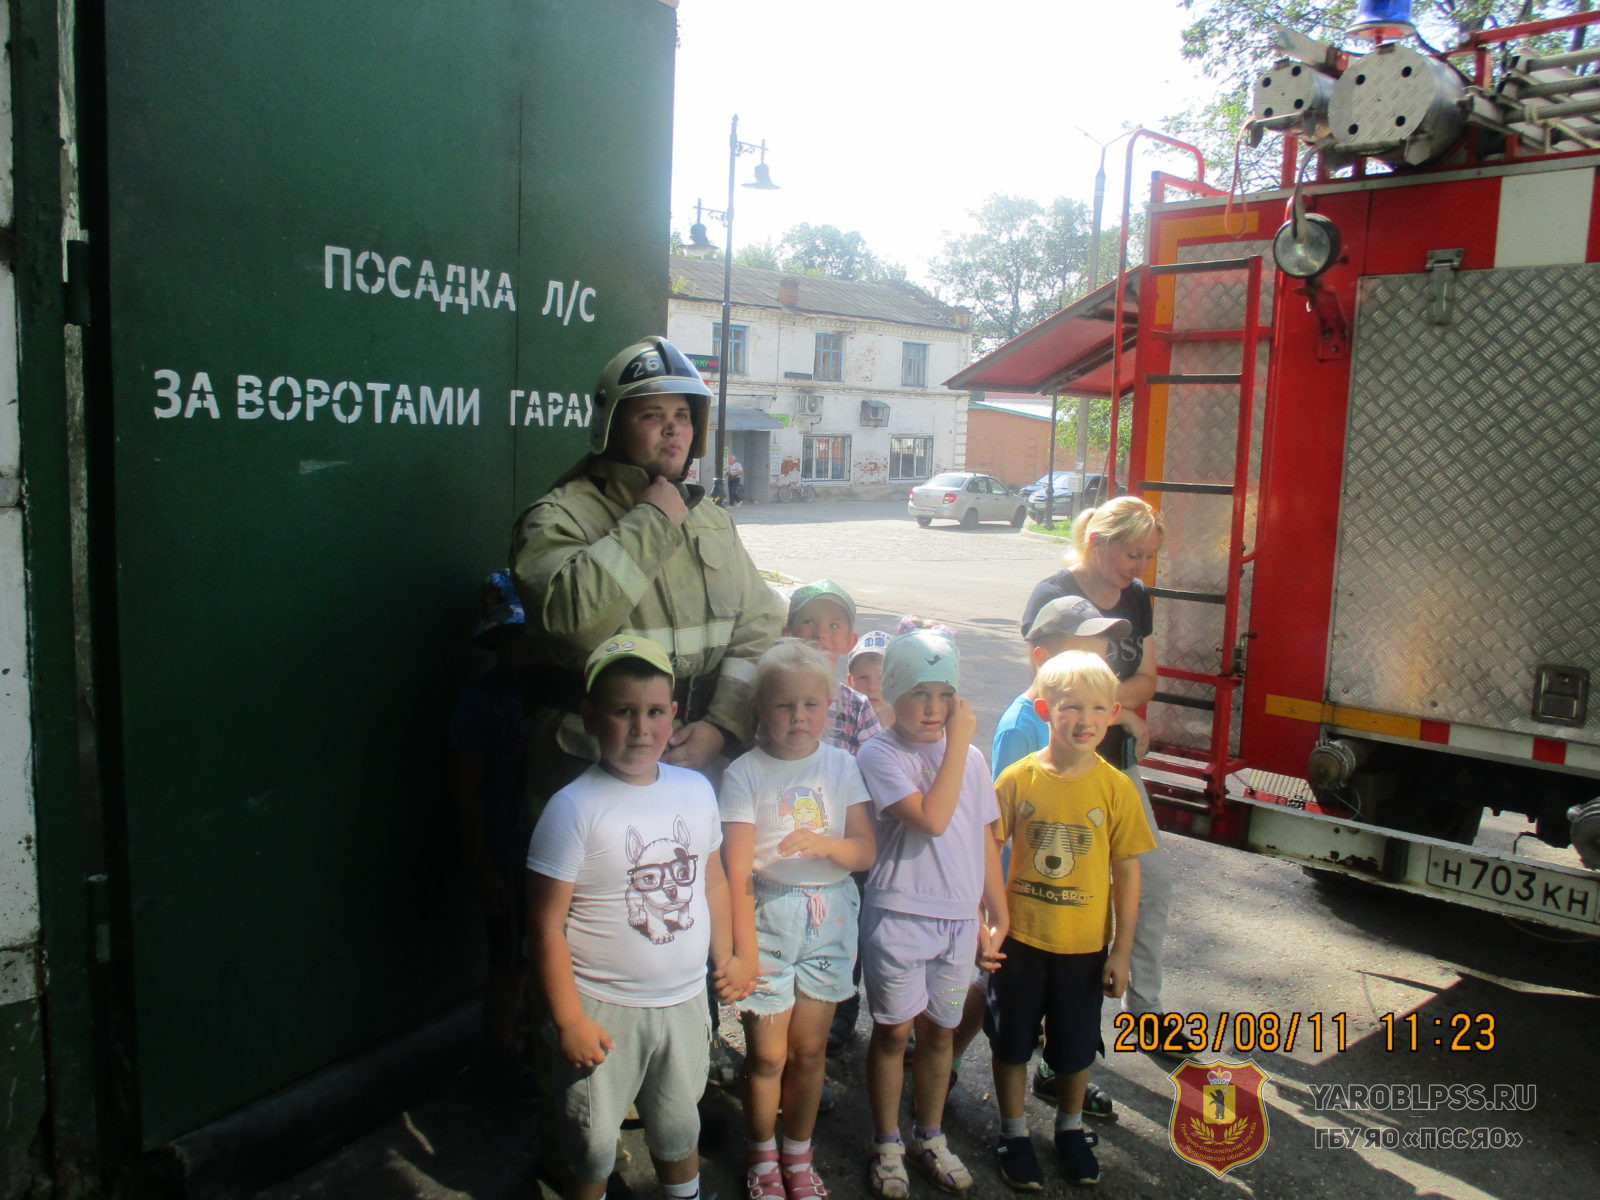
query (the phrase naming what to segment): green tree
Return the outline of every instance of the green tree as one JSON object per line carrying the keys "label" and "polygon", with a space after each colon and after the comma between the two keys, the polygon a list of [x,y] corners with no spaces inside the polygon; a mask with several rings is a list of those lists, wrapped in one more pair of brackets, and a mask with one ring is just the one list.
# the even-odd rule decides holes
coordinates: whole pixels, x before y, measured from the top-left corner
{"label": "green tree", "polygon": [[[1256,73],[1283,55],[1274,45],[1274,25],[1280,25],[1319,41],[1342,46],[1357,0],[1179,0],[1196,18],[1184,29],[1182,54],[1220,85],[1212,101],[1167,118],[1165,129],[1198,145],[1206,157],[1208,181],[1227,188],[1232,178],[1237,147],[1242,192],[1277,186],[1282,141],[1271,135],[1254,148],[1238,137],[1252,111],[1252,89]],[[1423,43],[1445,49],[1459,44],[1473,31],[1561,15],[1590,7],[1590,0],[1416,0],[1412,15]],[[1564,35],[1553,35],[1545,44],[1564,41]]]}
{"label": "green tree", "polygon": [[[1047,207],[1027,197],[994,195],[969,214],[978,228],[947,237],[943,253],[932,262],[931,276],[952,301],[973,310],[973,337],[983,353],[1041,320],[1087,291],[1092,237],[1091,207],[1084,202],[1059,197]],[[1114,227],[1102,233],[1102,280],[1114,274],[1118,233]]]}
{"label": "green tree", "polygon": [[781,269],[780,253],[778,247],[770,239],[765,242],[747,244],[736,251],[733,259],[735,266],[759,268],[773,270]]}
{"label": "green tree", "polygon": [[[908,275],[901,264],[886,262],[869,250],[860,232],[839,230],[836,226],[803,223],[790,229],[779,240],[745,244],[734,251],[733,260],[736,266],[763,269],[865,282],[905,282]],[[687,244],[675,229],[669,232],[669,249],[672,254],[689,255]],[[721,249],[715,249],[699,257],[719,262],[723,256]]]}
{"label": "green tree", "polygon": [[[1091,471],[1102,470],[1109,447],[1110,401],[1108,397],[1088,397],[1088,446],[1087,469]],[[1058,404],[1056,434],[1058,469],[1069,469],[1077,462],[1078,424],[1080,397],[1063,395]],[[1131,404],[1125,401],[1119,409],[1118,463],[1125,462],[1132,431]]]}
{"label": "green tree", "polygon": [[902,266],[885,262],[871,251],[859,231],[845,231],[829,224],[814,225],[802,223],[788,230],[779,241],[776,251],[780,269],[794,273],[865,282],[883,282],[893,279],[904,280],[906,273]]}

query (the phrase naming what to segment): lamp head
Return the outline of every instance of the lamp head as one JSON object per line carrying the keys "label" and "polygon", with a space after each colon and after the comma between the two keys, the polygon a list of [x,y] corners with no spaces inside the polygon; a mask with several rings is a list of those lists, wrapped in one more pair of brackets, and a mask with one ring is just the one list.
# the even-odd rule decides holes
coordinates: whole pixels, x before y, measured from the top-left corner
{"label": "lamp head", "polygon": [[703,257],[716,252],[718,248],[708,239],[706,228],[703,223],[697,221],[690,227],[690,238],[684,247],[685,252],[692,256]]}
{"label": "lamp head", "polygon": [[754,167],[755,180],[741,185],[747,188],[762,190],[779,190],[779,186],[772,182],[768,165],[761,161]]}

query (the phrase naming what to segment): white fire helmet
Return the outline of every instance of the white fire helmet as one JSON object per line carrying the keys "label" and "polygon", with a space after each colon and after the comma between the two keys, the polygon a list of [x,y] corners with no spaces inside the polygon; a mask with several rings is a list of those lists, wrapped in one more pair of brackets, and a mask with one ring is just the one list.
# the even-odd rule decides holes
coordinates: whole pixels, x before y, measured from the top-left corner
{"label": "white fire helmet", "polygon": [[703,457],[706,453],[711,393],[694,364],[665,337],[650,336],[627,347],[610,360],[600,375],[594,394],[594,411],[590,426],[590,451],[600,455],[606,450],[615,416],[625,402],[634,397],[665,394],[684,395],[689,402],[693,425],[693,438],[689,455],[691,460]]}

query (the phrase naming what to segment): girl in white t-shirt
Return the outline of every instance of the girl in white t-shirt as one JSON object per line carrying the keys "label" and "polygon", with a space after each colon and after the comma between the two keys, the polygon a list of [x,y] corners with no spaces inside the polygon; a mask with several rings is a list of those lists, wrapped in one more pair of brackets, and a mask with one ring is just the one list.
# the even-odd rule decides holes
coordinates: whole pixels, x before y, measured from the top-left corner
{"label": "girl in white t-shirt", "polygon": [[[869,797],[852,755],[821,741],[834,688],[829,660],[819,651],[795,639],[782,639],[767,652],[758,664],[754,697],[758,746],[735,761],[725,773],[719,798],[724,834],[722,851],[732,899],[735,955],[759,953],[761,979],[755,992],[739,1005],[747,1040],[744,1107],[749,1145],[747,1191],[750,1200],[820,1200],[827,1193],[813,1166],[811,1141],[824,1080],[826,1040],[836,1004],[854,993],[851,975],[857,944],[858,893],[849,872],[869,869],[876,854]],[[775,1138],[779,1107],[785,1116],[782,1149]]]}

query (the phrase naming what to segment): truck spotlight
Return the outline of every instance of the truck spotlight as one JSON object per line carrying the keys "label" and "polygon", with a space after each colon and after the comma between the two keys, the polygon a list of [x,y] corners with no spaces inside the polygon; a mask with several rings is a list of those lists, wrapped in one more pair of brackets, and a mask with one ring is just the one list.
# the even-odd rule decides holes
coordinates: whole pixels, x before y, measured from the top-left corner
{"label": "truck spotlight", "polygon": [[1361,743],[1339,738],[1325,738],[1316,744],[1310,754],[1307,769],[1307,777],[1314,790],[1335,793],[1348,786],[1367,758],[1366,748]]}
{"label": "truck spotlight", "polygon": [[1275,234],[1272,245],[1274,261],[1280,270],[1291,277],[1308,280],[1317,277],[1337,260],[1341,251],[1341,238],[1337,226],[1329,218],[1313,213],[1301,213],[1285,222]]}
{"label": "truck spotlight", "polygon": [[1593,869],[1600,869],[1600,798],[1581,805],[1573,805],[1566,814],[1571,826],[1571,841],[1584,865]]}

